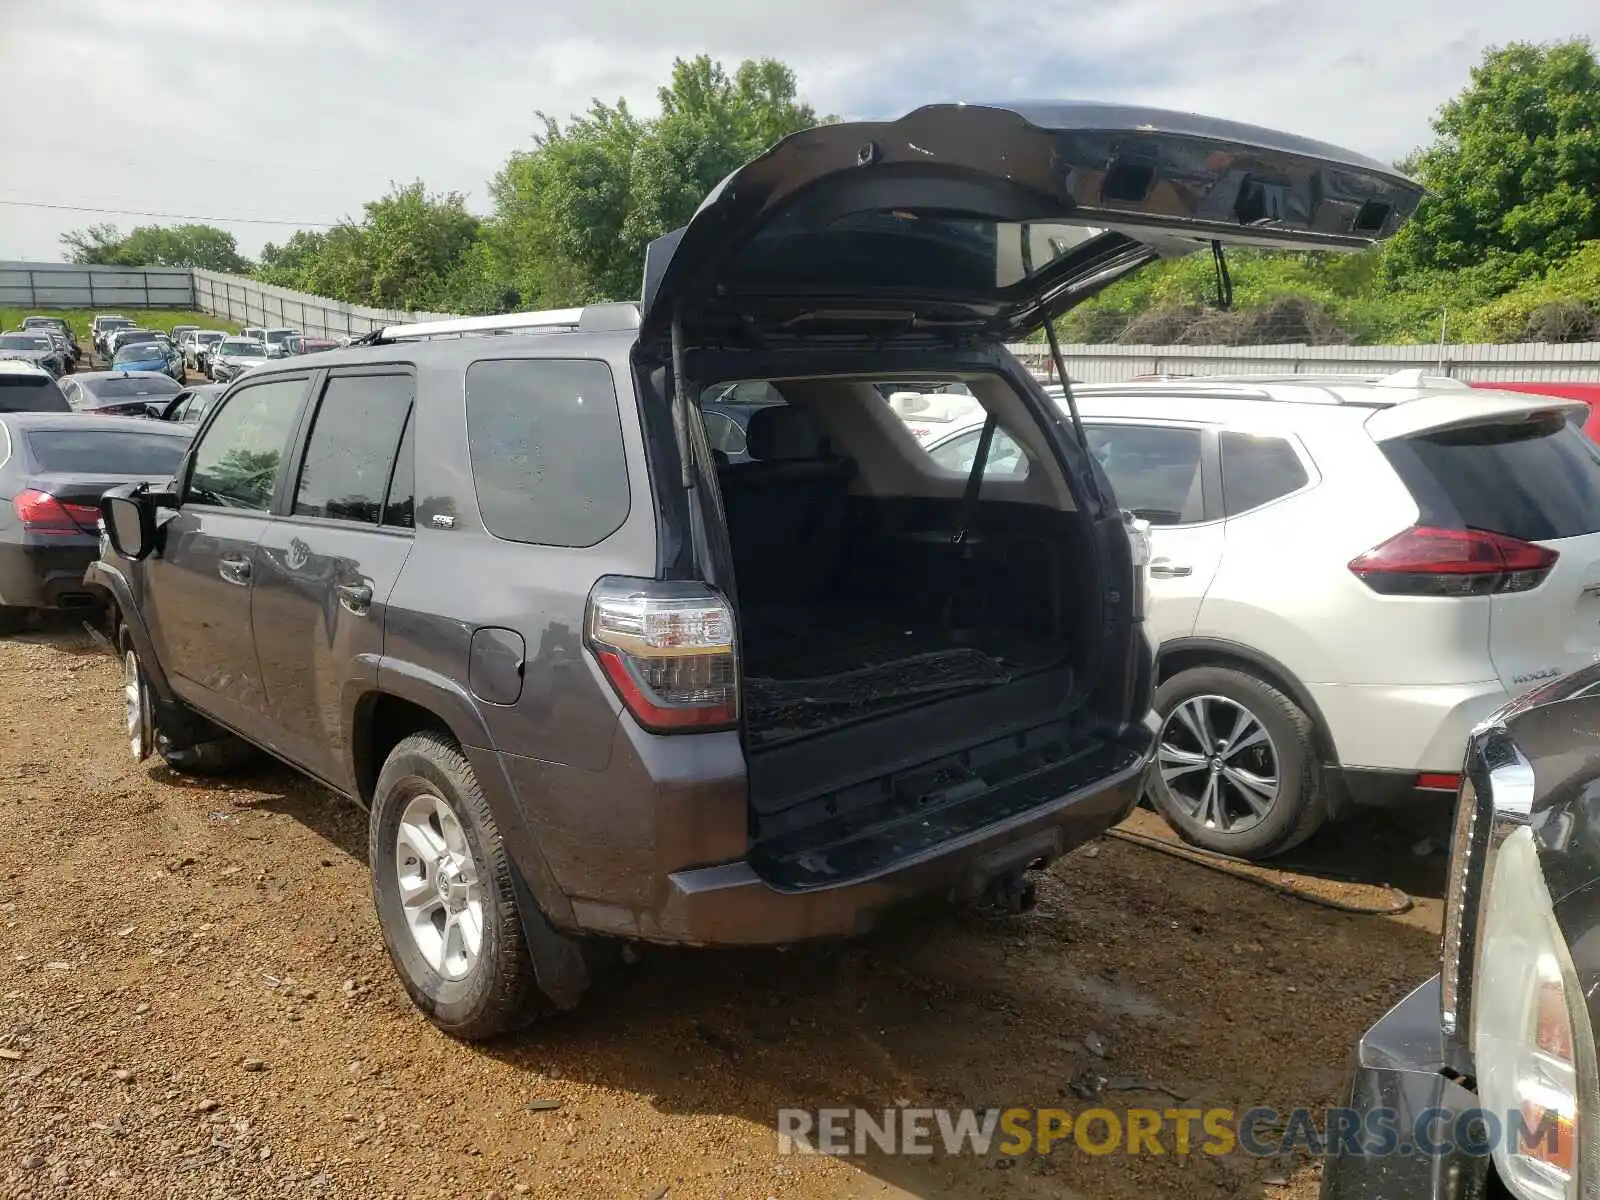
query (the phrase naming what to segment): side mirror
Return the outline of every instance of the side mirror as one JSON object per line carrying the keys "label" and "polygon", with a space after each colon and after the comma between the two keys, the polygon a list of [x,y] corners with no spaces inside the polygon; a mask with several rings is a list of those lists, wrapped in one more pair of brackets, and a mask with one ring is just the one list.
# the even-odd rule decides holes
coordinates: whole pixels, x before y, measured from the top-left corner
{"label": "side mirror", "polygon": [[161,419],[166,411],[167,403],[161,402],[154,402],[145,404],[145,415],[150,418],[157,419]]}
{"label": "side mirror", "polygon": [[140,561],[149,556],[154,548],[156,531],[153,506],[143,494],[134,490],[141,485],[124,485],[107,493],[100,502],[101,513],[112,547],[122,556],[133,561]]}

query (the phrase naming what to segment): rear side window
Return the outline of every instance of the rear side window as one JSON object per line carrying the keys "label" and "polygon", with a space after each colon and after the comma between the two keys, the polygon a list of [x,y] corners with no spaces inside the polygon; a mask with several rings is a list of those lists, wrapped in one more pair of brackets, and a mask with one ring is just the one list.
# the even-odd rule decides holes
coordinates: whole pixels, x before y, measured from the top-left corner
{"label": "rear side window", "polygon": [[410,529],[414,527],[414,445],[415,413],[414,408],[407,419],[395,464],[382,519],[384,525]]}
{"label": "rear side window", "polygon": [[26,436],[27,447],[38,470],[47,472],[107,474],[154,478],[169,477],[176,473],[187,446],[187,439],[163,434],[96,430],[30,431]]}
{"label": "rear side window", "polygon": [[1225,514],[1230,517],[1244,513],[1299,490],[1309,482],[1309,476],[1294,449],[1284,438],[1258,437],[1240,433],[1224,432],[1219,437]]}
{"label": "rear side window", "polygon": [[1204,516],[1201,476],[1202,439],[1200,431],[1193,429],[1134,425],[1087,425],[1085,430],[1091,450],[1110,480],[1119,506],[1158,526],[1198,522]]}
{"label": "rear side window", "polygon": [[327,381],[308,441],[292,510],[295,515],[378,524],[396,455],[412,401],[414,388],[409,374],[334,376]]}
{"label": "rear side window", "polygon": [[630,509],[630,492],[616,392],[609,367],[594,360],[516,359],[474,362],[466,375],[466,410],[470,455],[480,511],[487,529],[497,537],[525,543],[577,547],[592,546],[620,528]]}
{"label": "rear side window", "polygon": [[55,381],[43,376],[0,374],[0,411],[18,412],[25,411],[64,412],[71,411],[65,397]]}
{"label": "rear side window", "polygon": [[1557,414],[1515,424],[1489,424],[1436,432],[1383,443],[1381,448],[1416,500],[1424,524],[1453,528],[1478,529],[1528,541],[1556,540],[1600,531],[1600,450],[1579,430]]}

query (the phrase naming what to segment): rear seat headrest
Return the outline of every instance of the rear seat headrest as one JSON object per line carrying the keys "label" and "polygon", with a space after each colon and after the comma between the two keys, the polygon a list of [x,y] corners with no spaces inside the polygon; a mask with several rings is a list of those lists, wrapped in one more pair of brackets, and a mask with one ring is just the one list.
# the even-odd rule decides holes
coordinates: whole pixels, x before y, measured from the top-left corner
{"label": "rear seat headrest", "polygon": [[827,442],[804,411],[786,404],[758,408],[749,419],[746,431],[747,451],[750,458],[760,461],[805,460],[821,458],[827,453]]}

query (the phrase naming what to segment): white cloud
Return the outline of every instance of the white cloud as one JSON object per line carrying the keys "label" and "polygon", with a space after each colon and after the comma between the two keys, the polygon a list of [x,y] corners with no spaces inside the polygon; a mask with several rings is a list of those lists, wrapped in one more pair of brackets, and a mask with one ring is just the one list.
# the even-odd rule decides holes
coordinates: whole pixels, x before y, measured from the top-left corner
{"label": "white cloud", "polygon": [[[10,6],[0,47],[0,198],[203,215],[263,215],[332,222],[399,182],[421,177],[435,190],[460,190],[486,212],[487,183],[511,150],[527,146],[539,109],[564,117],[597,96],[649,108],[674,56],[707,52],[730,64],[742,57],[773,54],[796,68],[805,94],[819,109],[849,116],[890,116],[927,100],[1081,96],[1152,103],[1275,126],[1392,159],[1426,139],[1431,111],[1464,84],[1468,70],[1488,44],[1587,35],[1600,41],[1600,11],[1591,0],[1348,0],[1336,6],[1282,0],[1048,0],[1020,8],[970,0],[820,0],[784,5],[718,0],[590,0],[555,13],[499,0],[458,7],[415,0],[287,0],[249,12],[203,0],[59,0],[55,5]],[[129,229],[141,219],[0,205],[0,257],[58,258],[58,232],[106,219]],[[229,224],[248,253],[290,229]]]}

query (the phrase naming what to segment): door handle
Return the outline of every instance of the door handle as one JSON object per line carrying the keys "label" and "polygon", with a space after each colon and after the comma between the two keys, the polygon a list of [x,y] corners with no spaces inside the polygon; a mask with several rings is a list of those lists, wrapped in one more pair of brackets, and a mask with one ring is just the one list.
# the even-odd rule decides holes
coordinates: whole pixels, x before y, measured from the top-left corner
{"label": "door handle", "polygon": [[251,563],[249,559],[241,558],[223,558],[218,561],[218,574],[224,580],[230,583],[241,586],[248,586],[251,576]]}
{"label": "door handle", "polygon": [[1174,563],[1166,559],[1156,559],[1149,566],[1150,575],[1154,578],[1175,578],[1191,576],[1193,569],[1190,565]]}
{"label": "door handle", "polygon": [[362,616],[367,615],[370,610],[373,594],[371,587],[363,584],[341,584],[336,586],[335,590],[340,606],[355,615]]}

